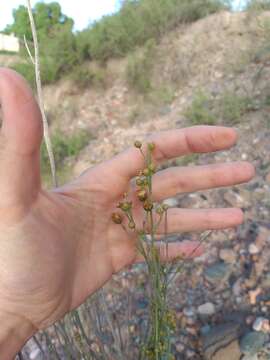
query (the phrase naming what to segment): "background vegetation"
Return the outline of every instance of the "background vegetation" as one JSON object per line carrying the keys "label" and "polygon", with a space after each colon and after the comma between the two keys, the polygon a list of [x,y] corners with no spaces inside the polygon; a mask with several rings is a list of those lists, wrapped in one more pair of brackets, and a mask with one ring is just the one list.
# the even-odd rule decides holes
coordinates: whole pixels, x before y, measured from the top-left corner
{"label": "background vegetation", "polygon": [[[113,15],[103,17],[100,21],[95,22],[82,32],[74,33],[73,28],[74,23],[72,19],[63,14],[60,5],[56,2],[46,3],[37,3],[33,9],[38,33],[41,51],[42,83],[51,83],[56,81],[62,76],[73,70],[78,75],[77,67],[87,60],[97,60],[103,64],[112,57],[121,57],[133,51],[139,46],[145,45],[150,39],[158,41],[166,33],[182,23],[189,23],[229,7],[224,0],[125,0],[119,12]],[[22,40],[25,36],[31,49],[32,39],[26,7],[22,5],[13,11],[14,22],[6,27],[5,33],[13,33]],[[32,67],[28,60],[28,55],[22,45],[21,53],[23,61],[13,67],[23,74],[29,81],[33,83],[33,72]],[[138,86],[148,86],[144,84]]]}

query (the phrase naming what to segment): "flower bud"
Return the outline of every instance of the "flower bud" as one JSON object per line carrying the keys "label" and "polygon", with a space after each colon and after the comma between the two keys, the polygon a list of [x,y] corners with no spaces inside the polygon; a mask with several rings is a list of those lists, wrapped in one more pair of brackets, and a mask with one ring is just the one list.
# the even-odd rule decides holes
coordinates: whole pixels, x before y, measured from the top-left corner
{"label": "flower bud", "polygon": [[126,202],[120,202],[118,206],[121,210],[125,212],[130,210],[132,207],[132,202],[124,201]]}
{"label": "flower bud", "polygon": [[143,189],[143,190],[138,191],[137,194],[138,198],[140,201],[144,201],[146,200],[148,195],[146,190]]}
{"label": "flower bud", "polygon": [[144,179],[139,177],[139,178],[136,179],[136,185],[139,186],[139,187],[144,185]]}
{"label": "flower bud", "polygon": [[112,219],[115,224],[121,224],[123,220],[122,216],[121,215],[117,213],[113,213],[112,215]]}
{"label": "flower bud", "polygon": [[160,215],[162,215],[164,212],[164,208],[163,210],[162,206],[158,206],[156,210],[156,213]]}
{"label": "flower bud", "polygon": [[148,199],[148,200],[145,201],[143,205],[145,211],[149,212],[153,209],[153,205],[152,201]]}
{"label": "flower bud", "polygon": [[153,143],[148,143],[148,148],[151,152],[152,151],[155,149],[155,144]]}
{"label": "flower bud", "polygon": [[166,204],[163,204],[161,205],[164,211],[167,211],[169,208],[170,207]]}
{"label": "flower bud", "polygon": [[156,171],[156,167],[154,163],[150,163],[148,169],[149,167],[149,170],[153,173],[157,172]]}
{"label": "flower bud", "polygon": [[142,147],[142,143],[139,141],[135,141],[134,144],[135,147],[139,149]]}
{"label": "flower bud", "polygon": [[134,230],[136,226],[134,222],[132,221],[130,221],[128,225],[129,228],[133,230],[133,228]]}
{"label": "flower bud", "polygon": [[150,170],[147,168],[146,167],[143,171],[143,175],[145,176],[149,176],[150,174]]}

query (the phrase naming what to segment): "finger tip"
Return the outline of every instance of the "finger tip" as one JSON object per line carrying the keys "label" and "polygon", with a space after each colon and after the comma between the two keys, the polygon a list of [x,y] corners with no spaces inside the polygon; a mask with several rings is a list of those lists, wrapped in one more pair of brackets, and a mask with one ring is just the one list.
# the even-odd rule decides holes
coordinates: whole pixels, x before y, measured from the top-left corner
{"label": "finger tip", "polygon": [[255,168],[253,164],[248,162],[244,162],[245,170],[246,177],[248,181],[254,178],[256,174],[256,172]]}
{"label": "finger tip", "polygon": [[224,130],[224,134],[228,143],[232,146],[236,144],[238,140],[238,132],[236,128],[225,127]]}
{"label": "finger tip", "polygon": [[212,129],[212,138],[214,139],[213,143],[215,143],[217,148],[215,149],[218,150],[223,150],[228,149],[232,147],[237,143],[238,137],[238,133],[236,129],[231,127],[219,126],[214,126]]}
{"label": "finger tip", "polygon": [[232,216],[234,225],[235,226],[241,225],[244,221],[244,213],[242,209],[238,208],[234,208],[233,210],[232,208],[233,214],[233,218]]}

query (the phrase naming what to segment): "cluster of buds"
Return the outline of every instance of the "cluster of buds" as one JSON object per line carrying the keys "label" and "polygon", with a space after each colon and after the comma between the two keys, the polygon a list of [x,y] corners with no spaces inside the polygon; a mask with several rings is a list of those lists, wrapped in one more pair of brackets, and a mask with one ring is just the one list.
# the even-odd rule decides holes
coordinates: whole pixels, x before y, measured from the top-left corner
{"label": "cluster of buds", "polygon": [[[138,189],[136,193],[137,194],[137,198],[143,203],[143,207],[146,212],[148,212],[152,211],[153,207],[154,206],[149,192],[150,178],[154,175],[156,171],[156,167],[154,163],[153,162],[149,162],[145,168],[139,172],[136,182]],[[137,141],[135,141],[134,146],[140,150],[145,158],[145,156],[143,152],[142,151],[142,146],[141,142]],[[150,142],[147,146],[149,152],[152,153],[155,148],[155,144]]]}
{"label": "cluster of buds", "polygon": [[[136,225],[133,218],[132,211],[132,206],[133,206],[132,202],[127,200],[127,194],[124,194],[124,201],[119,202],[118,206],[117,206],[125,215],[128,219],[129,220],[128,225],[129,229],[134,230],[135,230],[136,226]],[[112,221],[116,224],[122,225],[123,227],[123,218],[122,214],[118,213],[113,213],[112,216]]]}
{"label": "cluster of buds", "polygon": [[[151,212],[154,207],[153,201],[151,199],[151,180],[157,169],[155,165],[151,160],[151,155],[155,148],[155,143],[147,143],[147,156],[143,153],[142,148],[142,143],[139,141],[135,141],[134,146],[139,149],[143,156],[146,161],[146,165],[144,169],[140,171],[136,180],[136,184],[138,188],[136,192],[137,197],[140,202],[142,202],[143,209],[147,212]],[[118,207],[124,214],[129,220],[128,227],[132,230],[136,229],[136,225],[133,219],[132,212],[132,202],[127,200],[127,194],[124,194],[124,201],[119,202]],[[112,221],[116,224],[123,224],[123,218],[122,214],[118,213],[112,213]],[[150,161],[147,161],[147,157],[150,157]]]}
{"label": "cluster of buds", "polygon": [[155,209],[157,210],[155,210],[158,215],[162,215],[168,210],[169,206],[166,204],[162,204],[160,205]]}
{"label": "cluster of buds", "polygon": [[118,206],[117,207],[121,209],[124,212],[129,212],[132,208],[132,202],[126,201],[122,202],[119,202]]}

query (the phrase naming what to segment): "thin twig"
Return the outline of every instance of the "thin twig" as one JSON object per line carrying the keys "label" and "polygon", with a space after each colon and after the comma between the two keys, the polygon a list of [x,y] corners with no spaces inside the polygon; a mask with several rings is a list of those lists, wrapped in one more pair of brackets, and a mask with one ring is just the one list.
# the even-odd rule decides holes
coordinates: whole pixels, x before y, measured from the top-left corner
{"label": "thin twig", "polygon": [[199,241],[198,245],[191,251],[179,266],[174,272],[170,272],[169,270],[169,275],[173,275],[168,279],[168,285],[171,284],[171,283],[175,278],[183,269],[185,265],[187,259],[191,258],[201,246],[210,235],[212,232],[213,231],[208,231],[204,234],[203,234]]}
{"label": "thin twig", "polygon": [[24,34],[24,43],[30,59],[33,65],[35,66],[35,61],[32,55],[27,42],[26,36]]}
{"label": "thin twig", "polygon": [[45,143],[47,148],[50,164],[52,176],[53,185],[57,188],[57,183],[56,170],[53,151],[49,133],[49,128],[44,105],[42,88],[40,72],[39,44],[38,43],[37,33],[31,5],[31,0],[27,0],[27,4],[28,12],[31,28],[34,44],[34,57],[35,73],[38,98],[41,114],[42,115]]}

